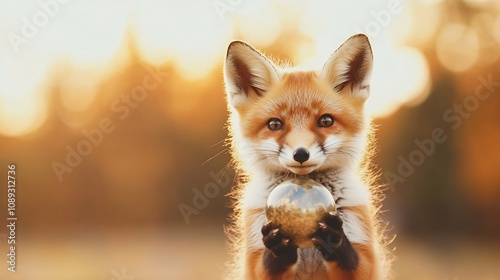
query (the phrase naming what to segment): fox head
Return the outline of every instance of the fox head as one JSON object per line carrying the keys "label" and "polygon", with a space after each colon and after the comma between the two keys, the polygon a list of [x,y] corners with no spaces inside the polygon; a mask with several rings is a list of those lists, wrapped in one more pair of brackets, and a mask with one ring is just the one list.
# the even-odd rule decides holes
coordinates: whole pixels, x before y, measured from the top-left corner
{"label": "fox head", "polygon": [[366,122],[363,111],[364,104],[369,95],[369,82],[373,61],[372,52],[368,38],[360,33],[350,38],[329,57],[322,69],[315,71],[302,71],[277,67],[273,62],[244,42],[234,41],[228,46],[224,74],[229,109],[231,113],[233,148],[239,162],[247,169],[263,168],[267,171],[280,172],[292,172],[298,175],[305,175],[314,171],[349,166],[359,161],[365,147]]}

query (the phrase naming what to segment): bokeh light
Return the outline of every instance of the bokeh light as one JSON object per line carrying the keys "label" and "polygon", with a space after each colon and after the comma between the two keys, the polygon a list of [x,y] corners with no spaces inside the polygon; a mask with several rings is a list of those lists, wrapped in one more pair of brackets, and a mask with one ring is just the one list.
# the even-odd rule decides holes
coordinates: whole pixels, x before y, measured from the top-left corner
{"label": "bokeh light", "polygon": [[479,55],[479,41],[477,35],[473,29],[463,24],[455,23],[451,23],[444,26],[436,40],[436,48],[438,59],[446,69],[455,72],[462,72],[471,68],[477,60]]}
{"label": "bokeh light", "polygon": [[367,109],[371,112],[373,116],[385,116],[392,113],[404,104],[414,106],[418,105],[426,99],[430,89],[430,78],[429,67],[424,56],[419,50],[412,48],[397,48],[393,46],[388,46],[380,49],[384,54],[383,58],[387,59],[387,61],[379,61],[375,65],[372,80],[371,92],[372,96],[367,102]]}
{"label": "bokeh light", "polygon": [[[366,104],[367,113],[372,117],[375,137],[373,169],[379,176],[375,183],[385,187],[382,215],[388,222],[389,237],[398,234],[389,249],[396,248],[395,274],[402,279],[498,279],[500,268],[496,263],[500,256],[500,172],[500,109],[499,82],[500,78],[500,0],[374,0],[370,1],[234,0],[112,0],[106,1],[46,0],[0,1],[0,161],[5,173],[7,164],[16,164],[19,171],[19,273],[13,274],[1,269],[0,279],[70,279],[74,280],[111,279],[123,267],[130,276],[139,279],[220,279],[228,257],[223,229],[231,208],[228,193],[235,180],[227,145],[227,109],[222,70],[227,46],[233,40],[244,40],[283,66],[299,66],[303,69],[320,69],[331,54],[349,37],[360,32],[368,35],[374,54],[374,67],[371,80],[371,95]],[[184,203],[195,208],[188,220],[179,209]],[[5,231],[0,230],[0,251],[6,252]],[[216,192],[205,200],[200,195],[206,189]],[[0,205],[3,209],[7,192],[1,189]],[[5,221],[6,211],[0,211],[0,218]],[[61,173],[54,166],[66,166]]]}
{"label": "bokeh light", "polygon": [[[116,1],[108,2],[95,11],[94,2],[73,2],[58,6],[58,11],[46,26],[38,29],[39,35],[19,47],[20,55],[12,54],[12,46],[4,43],[3,48],[9,50],[11,54],[3,54],[12,62],[0,66],[6,71],[11,72],[9,64],[20,70],[9,74],[1,86],[0,97],[4,104],[11,102],[5,98],[15,93],[17,100],[30,99],[33,92],[39,90],[49,70],[60,62],[81,71],[94,73],[80,78],[74,75],[63,80],[61,96],[63,105],[70,111],[81,112],[93,104],[96,84],[126,58],[122,54],[127,40],[133,40],[142,59],[153,66],[172,62],[184,79],[196,81],[206,77],[221,65],[227,43],[236,38],[245,40],[258,48],[265,48],[278,40],[281,34],[296,34],[289,46],[294,54],[291,64],[319,68],[330,54],[345,40],[354,33],[363,32],[370,36],[376,53],[375,68],[379,70],[373,80],[374,93],[379,98],[371,100],[368,107],[371,115],[378,116],[388,115],[402,105],[416,99],[418,95],[425,96],[429,83],[425,59],[409,46],[402,48],[392,46],[394,34],[399,34],[397,22],[402,18],[402,3],[397,2],[395,8],[383,1],[373,1],[364,13],[356,13],[359,3],[355,2],[343,3],[343,10],[339,10],[337,2],[294,2],[294,9],[286,13],[289,3],[280,0],[268,6],[266,1],[245,2],[238,6],[225,3],[227,9],[217,11],[209,1],[194,6],[180,1],[150,1],[140,2],[130,1],[116,5]],[[0,126],[0,133],[13,136],[20,136],[36,130],[43,122],[39,114],[47,110],[45,102],[26,102],[15,110],[21,117],[16,117],[18,124],[11,125],[17,129]],[[23,29],[16,17],[4,18],[8,25]],[[22,113],[23,105],[32,112],[38,112],[37,117]],[[22,6],[10,6],[14,14],[21,14]],[[3,119],[7,118],[7,109],[0,112]],[[12,82],[21,80],[32,79],[30,83]],[[324,25],[324,18],[333,19]],[[20,92],[25,92],[24,98],[19,96]],[[45,107],[33,110],[33,106]],[[403,30],[409,28],[402,23]],[[292,27],[298,23],[298,30]]]}

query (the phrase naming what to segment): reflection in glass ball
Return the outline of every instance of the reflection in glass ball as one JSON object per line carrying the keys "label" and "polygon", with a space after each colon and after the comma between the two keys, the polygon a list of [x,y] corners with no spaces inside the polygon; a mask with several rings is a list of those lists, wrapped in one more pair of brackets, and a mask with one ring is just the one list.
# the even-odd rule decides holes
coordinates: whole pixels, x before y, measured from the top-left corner
{"label": "reflection in glass ball", "polygon": [[276,225],[280,227],[284,234],[288,235],[297,246],[301,248],[313,247],[311,237],[317,229],[319,223],[327,211],[335,211],[335,202],[333,197],[329,190],[321,184],[311,179],[293,179],[284,182],[275,187],[271,192],[267,200],[266,213],[267,219]]}

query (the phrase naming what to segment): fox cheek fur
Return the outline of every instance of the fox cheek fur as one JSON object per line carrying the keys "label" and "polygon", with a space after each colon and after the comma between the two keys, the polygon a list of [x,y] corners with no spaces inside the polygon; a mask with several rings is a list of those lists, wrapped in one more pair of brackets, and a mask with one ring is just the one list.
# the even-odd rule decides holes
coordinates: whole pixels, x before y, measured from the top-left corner
{"label": "fox cheek fur", "polygon": [[[362,106],[369,94],[368,82],[372,63],[372,52],[365,36],[357,36],[350,40],[331,56],[321,71],[313,72],[286,71],[277,67],[262,55],[245,43],[237,41],[230,44],[227,54],[225,72],[226,89],[230,108],[233,112],[233,125],[237,122],[247,143],[246,148],[237,150],[246,151],[245,157],[276,171],[288,170],[296,174],[305,175],[317,169],[323,169],[356,162],[360,157],[365,123]],[[275,130],[269,128],[269,121],[279,122],[272,125],[281,125]],[[240,120],[235,120],[237,114]]]}
{"label": "fox cheek fur", "polygon": [[[387,279],[388,264],[377,214],[379,200],[375,187],[365,184],[372,174],[360,165],[369,155],[367,137],[370,127],[364,113],[364,104],[369,95],[369,81],[374,59],[367,36],[359,34],[350,38],[329,57],[322,69],[315,71],[304,71],[296,69],[284,69],[276,65],[246,43],[236,40],[229,45],[225,62],[224,75],[228,104],[232,160],[242,182],[234,187],[231,194],[235,202],[231,226],[228,230],[234,257],[228,279]],[[335,235],[341,245],[327,250],[319,245],[313,248],[297,249],[290,238],[276,233],[280,230],[265,223],[265,204],[270,191],[281,182],[297,176],[306,176],[318,181],[328,188],[337,202],[338,214],[325,219],[318,227],[318,238],[326,240]],[[277,252],[287,252],[281,258]]]}

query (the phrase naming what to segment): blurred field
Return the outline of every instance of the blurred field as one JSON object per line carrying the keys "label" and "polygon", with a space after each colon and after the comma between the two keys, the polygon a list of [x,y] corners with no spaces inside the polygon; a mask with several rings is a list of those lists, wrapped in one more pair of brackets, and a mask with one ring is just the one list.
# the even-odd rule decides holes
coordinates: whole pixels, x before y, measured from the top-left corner
{"label": "blurred field", "polygon": [[[73,235],[61,236],[56,232],[50,235],[24,236],[19,241],[19,270],[14,274],[2,269],[0,273],[1,279],[24,280],[78,280],[101,279],[121,280],[132,279],[162,280],[169,279],[178,280],[221,279],[228,256],[225,249],[223,230],[216,230],[212,227],[196,228],[187,228],[173,230],[152,228],[146,229],[131,228],[118,231],[97,231],[83,230]],[[445,240],[440,243],[432,243],[425,240],[407,239],[396,239],[392,246],[397,247],[397,260],[394,264],[395,279],[414,280],[499,280],[500,270],[500,243],[472,242],[451,244]]]}
{"label": "blurred field", "polygon": [[[351,35],[361,32],[368,34],[373,49],[375,63],[366,110],[374,119],[377,141],[374,161],[380,169],[380,184],[388,186],[383,208],[389,227],[398,237],[392,246],[396,247],[395,280],[489,280],[500,279],[500,25],[500,0],[265,1],[94,0],[82,1],[43,0],[0,1],[0,103],[0,179],[0,236],[0,279],[44,280],[221,279],[227,257],[222,227],[230,210],[228,194],[234,175],[226,169],[230,159],[225,145],[227,112],[222,72],[226,49],[231,40],[243,40],[278,61],[320,69],[329,55]],[[6,178],[8,164],[16,164],[17,273],[7,273],[7,201]],[[200,206],[199,194],[208,188],[217,192]],[[437,129],[447,140],[438,142],[430,140]],[[193,214],[187,218],[180,206],[196,207]],[[101,129],[103,121],[112,129]]]}

